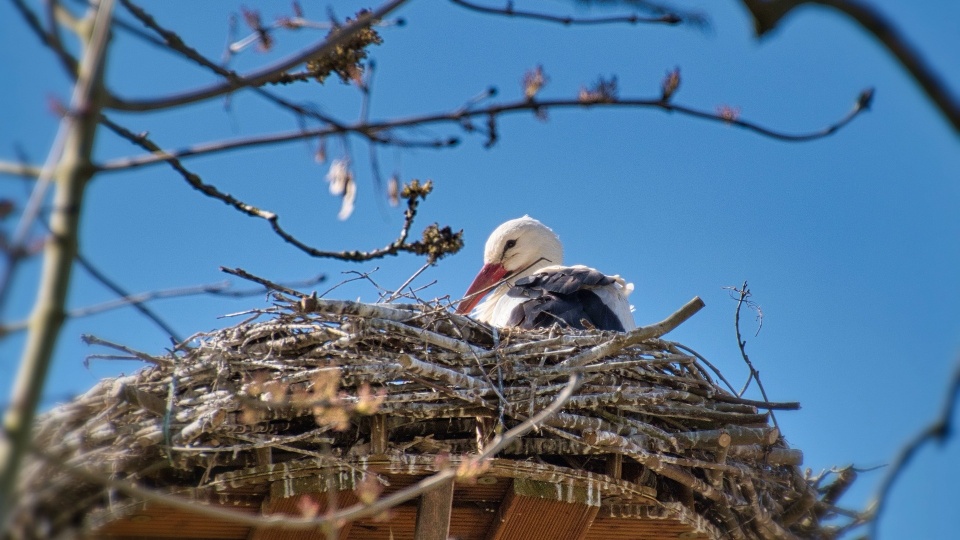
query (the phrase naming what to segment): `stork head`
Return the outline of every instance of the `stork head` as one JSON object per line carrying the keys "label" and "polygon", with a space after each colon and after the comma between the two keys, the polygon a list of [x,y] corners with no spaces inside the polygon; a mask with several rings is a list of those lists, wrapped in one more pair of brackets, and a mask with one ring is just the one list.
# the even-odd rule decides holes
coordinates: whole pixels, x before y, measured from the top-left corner
{"label": "stork head", "polygon": [[495,229],[486,242],[484,253],[484,265],[466,292],[466,297],[458,307],[457,312],[463,314],[470,312],[491,287],[503,279],[508,278],[512,281],[532,274],[545,267],[562,264],[563,250],[558,236],[548,227],[527,215],[504,223]]}

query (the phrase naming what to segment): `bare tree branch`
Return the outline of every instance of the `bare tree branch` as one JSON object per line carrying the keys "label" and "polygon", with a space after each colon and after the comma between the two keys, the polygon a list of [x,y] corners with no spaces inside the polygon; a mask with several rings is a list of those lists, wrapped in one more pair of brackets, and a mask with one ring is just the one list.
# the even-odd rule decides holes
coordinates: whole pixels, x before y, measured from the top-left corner
{"label": "bare tree branch", "polygon": [[59,2],[52,0],[46,1],[49,23],[52,30],[48,33],[44,28],[38,16],[30,10],[22,0],[13,0],[13,4],[27,23],[44,45],[53,51],[60,61],[68,75],[72,79],[76,79],[79,62],[65,50],[61,42],[56,29],[55,21],[51,20],[58,10],[62,15],[65,11],[59,6]]}
{"label": "bare tree branch", "polygon": [[91,159],[99,114],[101,89],[114,0],[101,0],[95,7],[91,7],[89,34],[81,36],[85,46],[70,106],[70,112],[61,122],[62,152],[56,150],[57,142],[51,150],[51,156],[44,168],[52,172],[56,168],[57,184],[54,200],[54,210],[50,219],[51,240],[45,246],[43,270],[31,319],[30,330],[12,393],[11,404],[4,417],[4,430],[0,439],[0,530],[5,530],[11,515],[11,504],[22,459],[30,442],[33,421],[64,317],[64,308],[71,279],[72,263],[77,252],[80,212],[87,182],[94,172]]}
{"label": "bare tree branch", "polygon": [[742,0],[753,17],[757,36],[762,36],[775,29],[782,19],[796,8],[808,4],[813,4],[828,7],[840,12],[849,17],[874,36],[883,46],[887,48],[920,86],[945,118],[952,125],[954,130],[960,133],[960,100],[949,89],[943,80],[892,22],[882,15],[876,8],[858,0]]}
{"label": "bare tree branch", "polygon": [[[134,297],[126,290],[103,273],[79,252],[76,253],[76,262],[95,279],[120,297],[119,304],[115,306],[131,305],[149,320],[153,322],[176,343],[182,342],[183,338],[167,323],[151,309],[143,304],[149,297],[140,299]],[[68,313],[66,317],[80,317],[106,311],[115,307],[107,307],[85,311],[75,310]]]}
{"label": "bare tree branch", "polygon": [[503,114],[553,109],[580,108],[654,108],[736,126],[775,139],[794,142],[818,139],[831,135],[846,125],[862,112],[868,109],[872,92],[864,91],[859,97],[854,106],[844,117],[829,126],[813,132],[794,134],[779,132],[752,122],[715,113],[674,104],[661,98],[586,102],[579,99],[561,99],[534,101],[526,99],[493,105],[483,108],[422,115],[379,122],[363,123],[303,130],[198,144],[188,148],[175,150],[153,150],[151,154],[113,160],[99,165],[98,171],[119,171],[155,163],[173,158],[182,158],[279,143],[346,133],[355,133],[363,135],[386,133],[393,129],[425,126],[435,124],[455,124],[469,132],[477,129],[466,123],[471,118],[497,116]]}
{"label": "bare tree branch", "polygon": [[362,14],[357,19],[346,24],[326,39],[294,54],[239,78],[231,78],[226,81],[203,88],[160,98],[141,100],[121,100],[115,97],[106,103],[107,108],[128,111],[153,111],[206,100],[234,92],[243,88],[259,86],[272,80],[279,74],[319,56],[330,54],[360,30],[369,26],[404,4],[408,0],[390,0],[373,11]]}
{"label": "bare tree branch", "polygon": [[276,234],[285,241],[311,256],[319,258],[330,258],[357,262],[375,259],[406,252],[427,256],[432,261],[457,252],[462,246],[462,232],[455,233],[448,227],[441,228],[433,225],[425,229],[421,240],[411,243],[407,242],[409,231],[417,212],[420,201],[424,200],[433,188],[429,181],[422,185],[415,181],[406,187],[403,195],[408,204],[403,225],[398,238],[385,247],[366,252],[354,250],[344,251],[326,251],[317,249],[302,242],[279,225],[279,217],[276,213],[255,207],[219,190],[212,185],[204,183],[198,175],[186,169],[178,159],[164,152],[143,134],[138,135],[101,115],[101,123],[122,137],[147,150],[164,156],[163,160],[176,170],[195,189],[205,195],[221,201],[246,215],[266,220]]}
{"label": "bare tree branch", "polygon": [[[163,43],[169,51],[173,51],[228,80],[243,85],[242,77],[235,72],[227,69],[207,58],[188,45],[174,32],[163,27],[148,13],[130,0],[120,0],[122,5],[145,26],[149,28],[163,38]],[[334,119],[309,108],[291,102],[257,86],[250,88],[257,94],[272,102],[297,114],[338,126],[338,122]]]}
{"label": "bare tree branch", "polygon": [[680,16],[672,13],[666,13],[658,16],[648,17],[643,17],[635,14],[629,15],[598,17],[582,17],[560,16],[543,13],[513,9],[512,2],[508,2],[504,8],[497,8],[485,6],[464,0],[449,0],[454,4],[473,11],[488,14],[499,15],[558,23],[566,25],[593,25],[617,23],[627,23],[631,24],[646,23],[677,24],[683,21]]}
{"label": "bare tree branch", "polygon": [[0,161],[0,175],[18,176],[30,179],[35,179],[41,175],[42,171],[40,167],[33,165],[18,163],[14,163],[6,161]]}
{"label": "bare tree branch", "polygon": [[[87,261],[78,255],[77,262],[101,283],[119,296],[117,299],[70,310],[66,314],[66,318],[71,319],[86,317],[129,306],[133,307],[154,323],[177,343],[185,341],[172,327],[144,304],[153,300],[203,295],[238,298],[262,295],[269,291],[270,287],[239,290],[232,290],[233,284],[228,281],[199,285],[156,290],[133,294],[128,292],[104,275]],[[28,319],[14,324],[0,324],[0,337],[27,329],[29,324]],[[288,283],[283,286],[289,287],[309,287],[326,281],[326,275],[320,274],[310,279]]]}
{"label": "bare tree branch", "polygon": [[872,516],[869,528],[868,538],[878,539],[879,520],[882,516],[889,496],[896,481],[908,466],[921,448],[927,444],[933,442],[943,444],[949,441],[953,433],[953,414],[960,400],[960,361],[958,361],[948,387],[941,411],[935,421],[925,428],[904,446],[900,450],[879,486],[872,502],[866,512]]}

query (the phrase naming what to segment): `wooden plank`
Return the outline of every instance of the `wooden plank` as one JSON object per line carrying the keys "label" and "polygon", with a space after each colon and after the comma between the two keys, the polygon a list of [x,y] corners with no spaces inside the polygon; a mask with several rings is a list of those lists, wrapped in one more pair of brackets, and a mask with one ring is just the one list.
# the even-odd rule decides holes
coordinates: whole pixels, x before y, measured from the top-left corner
{"label": "wooden plank", "polygon": [[432,490],[421,495],[418,506],[414,538],[416,540],[447,540],[449,535],[454,491],[454,481],[452,479]]}
{"label": "wooden plank", "polygon": [[622,478],[623,456],[622,454],[611,454],[606,457],[605,472],[608,476],[618,480]]}
{"label": "wooden plank", "polygon": [[[262,508],[263,514],[281,514],[295,516],[302,516],[306,513],[315,513],[319,515],[335,508],[342,508],[356,503],[358,499],[353,490],[353,483],[349,477],[334,474],[327,478],[309,477],[278,481],[271,484],[271,493],[264,501]],[[247,540],[327,540],[328,536],[321,527],[312,530],[294,531],[279,529],[252,529]],[[346,540],[350,534],[353,523],[348,523],[339,530],[338,539]]]}
{"label": "wooden plank", "polygon": [[370,440],[371,445],[370,450],[371,455],[385,455],[388,447],[389,433],[387,426],[387,415],[380,414],[374,415],[370,418],[371,431]]}
{"label": "wooden plank", "polygon": [[[183,538],[186,534],[191,537],[227,540],[239,540],[247,537],[250,527],[202,514],[155,504],[143,505],[142,509],[110,523],[96,531],[94,537],[106,539],[155,538],[167,538],[172,539]],[[234,509],[254,513],[256,509],[234,508]],[[198,507],[206,504],[198,502]]]}
{"label": "wooden plank", "polygon": [[595,518],[600,507],[600,490],[593,486],[580,487],[569,484],[551,483],[518,478],[514,480],[512,488],[507,493],[494,519],[487,540],[515,540],[528,539],[532,540],[579,539],[584,538]]}

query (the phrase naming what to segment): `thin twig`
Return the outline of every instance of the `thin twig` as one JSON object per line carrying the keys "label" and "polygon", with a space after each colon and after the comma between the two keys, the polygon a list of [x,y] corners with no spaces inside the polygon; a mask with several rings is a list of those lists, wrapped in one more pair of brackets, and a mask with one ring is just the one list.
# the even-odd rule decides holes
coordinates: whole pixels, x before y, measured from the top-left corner
{"label": "thin twig", "polygon": [[645,23],[678,24],[684,20],[678,15],[669,12],[659,16],[649,17],[644,17],[634,14],[628,15],[597,17],[583,17],[561,16],[514,9],[509,1],[506,8],[497,8],[485,6],[463,0],[449,0],[454,4],[476,12],[558,23],[565,25],[594,25],[624,23],[632,24]]}
{"label": "thin twig", "polygon": [[279,74],[299,65],[313,58],[329,54],[353,37],[355,33],[377,21],[404,4],[408,0],[390,0],[374,10],[362,14],[352,21],[340,27],[338,31],[326,39],[272,64],[263,67],[243,76],[198,89],[160,98],[141,100],[127,100],[113,99],[108,104],[109,108],[128,111],[150,111],[169,108],[214,98],[245,88],[259,86],[273,79]]}
{"label": "thin twig", "polygon": [[[57,56],[64,68],[65,73],[73,80],[76,76],[78,70],[79,62],[62,45],[51,22],[51,33],[45,31],[39,17],[29,9],[23,0],[13,0],[13,4],[23,17],[27,24],[34,32],[46,47],[50,48]],[[59,6],[57,2],[47,1],[48,9],[56,9],[63,11]],[[57,4],[55,8],[53,4]]]}
{"label": "thin twig", "polygon": [[943,78],[930,66],[919,52],[890,20],[885,17],[871,4],[856,0],[742,0],[754,19],[757,36],[762,36],[774,29],[785,16],[796,8],[806,4],[815,4],[831,8],[840,12],[852,19],[869,32],[894,56],[920,86],[956,132],[960,133],[960,101],[950,90]]}
{"label": "thin twig", "polygon": [[[741,289],[732,289],[738,293],[737,306],[735,312],[735,327],[738,345],[742,357],[749,369],[749,374],[748,379],[738,396],[742,396],[751,380],[756,380],[758,387],[765,402],[770,402],[760,379],[759,372],[755,368],[746,352],[745,347],[746,343],[742,338],[740,328],[740,314],[741,308],[751,295],[746,280]],[[775,427],[779,428],[775,415],[772,408],[769,413]]]}
{"label": "thin twig", "polygon": [[[85,307],[73,309],[67,312],[66,316],[70,319],[85,317],[129,306],[135,307],[167,333],[177,344],[185,341],[170,329],[164,321],[154,319],[154,313],[146,307],[145,303],[153,300],[185,297],[186,296],[207,295],[223,297],[240,298],[262,295],[270,290],[269,288],[260,288],[240,290],[231,290],[233,284],[228,281],[194,286],[155,290],[136,294],[128,293],[122,288],[115,289],[102,280],[103,285],[110,287],[120,298]],[[29,322],[25,320],[0,326],[0,337],[8,334],[25,330]],[[311,279],[288,283],[287,287],[302,287],[314,285],[325,281],[326,277],[321,274]],[[143,312],[145,308],[148,313]]]}
{"label": "thin twig", "polygon": [[[453,244],[431,243],[426,241],[406,242],[409,231],[417,212],[419,204],[431,190],[429,183],[421,187],[417,184],[407,197],[408,205],[405,215],[405,219],[398,238],[384,247],[365,252],[355,250],[345,251],[326,251],[317,249],[304,243],[282,228],[279,223],[279,216],[273,212],[255,207],[221,191],[211,184],[204,183],[200,177],[183,166],[179,159],[164,152],[143,134],[137,134],[101,115],[100,122],[115,133],[146,150],[163,156],[162,160],[166,162],[183,177],[186,182],[206,196],[219,200],[246,215],[266,220],[276,234],[286,242],[316,258],[330,258],[357,262],[397,255],[402,252],[426,255],[431,258],[455,252]],[[441,236],[440,241],[448,239]]]}
{"label": "thin twig", "polygon": [[953,433],[953,415],[960,398],[960,361],[958,361],[948,387],[941,411],[935,421],[925,428],[901,448],[880,484],[867,512],[872,517],[869,529],[868,537],[872,539],[878,538],[879,519],[881,518],[894,484],[911,462],[920,449],[928,443],[935,442],[943,444],[949,441]]}
{"label": "thin twig", "polygon": [[675,104],[659,97],[651,99],[622,99],[607,101],[584,102],[579,99],[558,99],[533,101],[525,99],[468,110],[458,109],[451,112],[434,113],[365,124],[351,124],[340,127],[332,126],[239,138],[199,144],[184,149],[151,150],[149,154],[112,160],[98,165],[98,170],[106,172],[125,170],[172,159],[205,155],[244,148],[322,137],[344,133],[354,133],[362,135],[388,132],[393,129],[419,127],[435,124],[453,124],[462,127],[464,121],[473,118],[542,110],[576,108],[654,108],[739,127],[774,139],[793,142],[814,140],[831,135],[849,123],[857,116],[867,109],[868,102],[866,90],[846,115],[827,127],[811,132],[795,134],[780,132],[740,118],[732,118],[713,112]]}
{"label": "thin twig", "polygon": [[104,346],[127,353],[139,359],[152,364],[159,365],[165,362],[168,358],[160,358],[141,352],[124,345],[118,344],[89,334],[85,334],[80,337],[86,345],[99,345]]}
{"label": "thin twig", "polygon": [[383,300],[384,303],[390,303],[401,295],[404,288],[406,287],[414,280],[431,266],[434,264],[430,262],[427,262],[422,266],[412,275],[394,292],[388,297]]}
{"label": "thin twig", "polygon": [[559,411],[578,388],[582,380],[580,376],[574,375],[552,403],[535,415],[503,434],[498,436],[478,455],[466,458],[458,467],[448,467],[410,486],[369,504],[359,503],[319,518],[297,517],[282,515],[260,516],[222,506],[200,504],[187,498],[142,487],[129,481],[115,479],[92,472],[37,447],[31,447],[31,452],[51,465],[57,467],[78,478],[104,486],[139,500],[153,502],[184,511],[251,527],[290,530],[302,530],[313,529],[329,524],[352,521],[374,516],[433,489],[450,480],[459,477],[472,477],[483,462],[493,457],[512,442],[519,439]]}
{"label": "thin twig", "polygon": [[84,256],[78,251],[75,257],[78,264],[83,268],[96,280],[120,297],[118,300],[97,306],[93,306],[85,311],[77,310],[68,313],[68,317],[81,317],[110,310],[119,307],[130,305],[148,319],[153,322],[171,338],[174,343],[181,343],[183,339],[176,330],[151,309],[143,303],[158,296],[144,296],[150,293],[145,293],[134,297],[130,292],[108,277],[96,267]]}
{"label": "thin twig", "polygon": [[[129,0],[120,0],[124,7],[145,26],[151,29],[163,38],[163,42],[167,48],[204,67],[229,81],[241,83],[243,78],[237,73],[227,69],[202,55],[195,49],[189,46],[174,32],[163,27],[147,12]],[[298,115],[309,117],[336,126],[340,125],[336,120],[317,111],[294,103],[284,99],[260,87],[253,87],[252,90],[258,95]]]}
{"label": "thin twig", "polygon": [[35,179],[40,176],[42,172],[42,168],[37,166],[20,163],[15,163],[4,161],[0,161],[0,175],[18,176],[30,179]]}

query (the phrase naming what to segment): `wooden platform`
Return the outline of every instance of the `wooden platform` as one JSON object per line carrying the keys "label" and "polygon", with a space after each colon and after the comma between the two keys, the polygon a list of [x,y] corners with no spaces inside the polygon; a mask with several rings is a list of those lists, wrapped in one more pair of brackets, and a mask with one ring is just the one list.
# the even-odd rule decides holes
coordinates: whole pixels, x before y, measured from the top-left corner
{"label": "wooden platform", "polygon": [[[338,539],[427,540],[454,538],[461,540],[561,539],[624,540],[660,540],[720,538],[719,531],[681,503],[660,503],[654,490],[625,480],[569,468],[526,461],[495,459],[478,478],[455,482],[399,506],[382,515],[352,522],[339,531]],[[354,461],[355,468],[322,468],[313,459],[263,466],[217,475],[209,485],[186,494],[202,504],[216,504],[257,514],[286,514],[301,516],[308,506],[322,514],[334,505],[341,509],[359,501],[355,491],[365,471],[375,472],[387,483],[381,497],[413,484],[437,470],[438,456],[421,455],[392,458],[382,457]],[[129,503],[90,516],[99,538],[202,538],[268,540],[327,540],[323,530],[293,531],[275,528],[263,529],[231,523],[196,513],[145,503]],[[452,457],[451,465],[460,461]]]}

